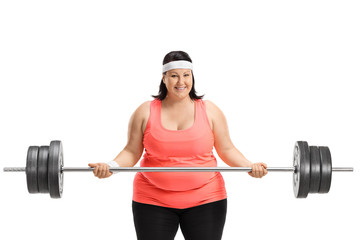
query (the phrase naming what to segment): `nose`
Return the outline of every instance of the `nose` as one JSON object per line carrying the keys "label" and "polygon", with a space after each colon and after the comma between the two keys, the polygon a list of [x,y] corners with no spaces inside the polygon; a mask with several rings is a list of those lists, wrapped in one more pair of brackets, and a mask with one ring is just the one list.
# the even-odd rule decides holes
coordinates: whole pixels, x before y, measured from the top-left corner
{"label": "nose", "polygon": [[179,76],[178,81],[178,83],[184,83],[185,81],[185,77],[183,76]]}

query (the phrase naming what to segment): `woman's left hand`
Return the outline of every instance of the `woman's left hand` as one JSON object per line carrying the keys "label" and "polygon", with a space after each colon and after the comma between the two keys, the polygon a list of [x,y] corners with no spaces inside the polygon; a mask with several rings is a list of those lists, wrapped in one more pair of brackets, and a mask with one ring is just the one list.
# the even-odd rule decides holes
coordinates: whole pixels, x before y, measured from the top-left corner
{"label": "woman's left hand", "polygon": [[261,178],[267,174],[268,172],[266,168],[267,168],[267,165],[264,163],[255,163],[251,165],[252,171],[247,173],[249,174],[249,175],[256,178]]}

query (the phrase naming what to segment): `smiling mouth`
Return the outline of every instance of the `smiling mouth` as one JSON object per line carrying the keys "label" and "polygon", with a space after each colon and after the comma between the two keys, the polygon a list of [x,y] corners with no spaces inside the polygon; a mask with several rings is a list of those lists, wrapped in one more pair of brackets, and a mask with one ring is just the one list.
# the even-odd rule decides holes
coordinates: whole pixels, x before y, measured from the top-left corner
{"label": "smiling mouth", "polygon": [[183,90],[187,87],[174,87],[179,90]]}

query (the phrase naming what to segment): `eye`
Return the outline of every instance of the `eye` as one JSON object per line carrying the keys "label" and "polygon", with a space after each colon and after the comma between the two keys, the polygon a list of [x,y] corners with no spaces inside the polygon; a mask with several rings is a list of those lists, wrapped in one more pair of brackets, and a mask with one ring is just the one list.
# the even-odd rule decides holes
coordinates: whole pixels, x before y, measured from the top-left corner
{"label": "eye", "polygon": [[186,77],[190,75],[188,74],[183,75],[186,76]]}
{"label": "eye", "polygon": [[173,75],[170,77],[176,77],[178,75]]}

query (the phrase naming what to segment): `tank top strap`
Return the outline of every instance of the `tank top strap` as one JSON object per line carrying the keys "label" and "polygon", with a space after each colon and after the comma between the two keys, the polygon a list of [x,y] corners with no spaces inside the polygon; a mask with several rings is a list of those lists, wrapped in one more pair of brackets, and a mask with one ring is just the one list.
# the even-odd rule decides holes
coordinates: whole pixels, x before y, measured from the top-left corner
{"label": "tank top strap", "polygon": [[201,99],[197,99],[196,102],[197,106],[196,107],[196,113],[197,115],[196,120],[200,126],[204,127],[207,126],[210,130],[211,132],[211,129],[208,117],[207,115],[206,106],[205,102]]}
{"label": "tank top strap", "polygon": [[152,119],[152,122],[155,123],[155,122],[159,123],[161,118],[161,100],[157,99],[154,99],[151,103],[150,111],[150,115]]}
{"label": "tank top strap", "polygon": [[150,106],[150,114],[145,130],[146,131],[143,133],[147,133],[151,131],[151,129],[159,123],[158,121],[160,120],[161,112],[161,101],[157,99],[155,99],[151,101]]}

